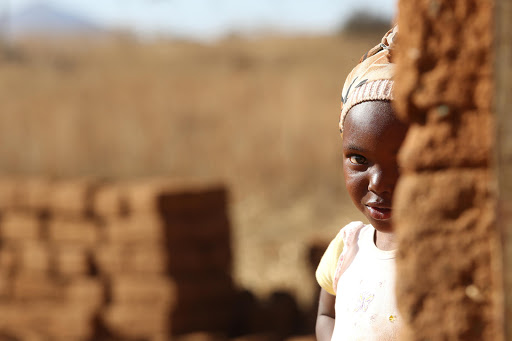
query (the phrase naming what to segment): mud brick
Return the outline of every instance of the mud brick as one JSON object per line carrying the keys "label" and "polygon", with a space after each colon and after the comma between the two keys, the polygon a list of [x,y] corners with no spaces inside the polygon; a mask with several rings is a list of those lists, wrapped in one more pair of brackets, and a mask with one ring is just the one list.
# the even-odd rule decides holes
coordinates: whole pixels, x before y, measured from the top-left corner
{"label": "mud brick", "polygon": [[86,340],[91,338],[94,334],[94,324],[95,312],[73,304],[58,303],[45,305],[37,304],[30,307],[29,318],[30,318],[28,327],[38,332],[42,335],[51,340]]}
{"label": "mud brick", "polygon": [[206,187],[196,187],[184,188],[179,191],[167,191],[161,194],[159,201],[160,210],[167,215],[180,216],[197,216],[197,212],[226,212],[227,208],[227,199],[228,195],[226,189],[220,185],[214,185]]}
{"label": "mud brick", "polygon": [[89,278],[83,277],[72,280],[65,285],[65,295],[66,303],[94,311],[99,309],[105,301],[105,284],[98,278]]}
{"label": "mud brick", "polygon": [[217,210],[225,207],[226,203],[226,191],[222,186],[181,180],[157,179],[156,180],[136,182],[126,186],[126,195],[128,207],[131,214],[150,213],[168,211],[166,212],[181,214],[195,214],[202,209],[208,208]]}
{"label": "mud brick", "polygon": [[133,273],[162,274],[166,273],[168,269],[167,252],[163,246],[164,245],[149,245],[145,244],[139,245],[128,245],[126,248],[128,255],[126,259],[125,266],[126,271]]}
{"label": "mud brick", "polygon": [[47,210],[48,206],[48,197],[52,184],[50,179],[42,177],[35,177],[31,178],[20,179],[17,181],[16,200],[16,206],[21,209],[29,210],[38,212]]}
{"label": "mud brick", "polygon": [[220,306],[210,310],[209,309],[182,311],[176,311],[171,314],[172,334],[179,334],[190,333],[196,331],[202,331],[219,332],[229,330],[233,316],[230,308]]}
{"label": "mud brick", "polygon": [[1,275],[3,276],[0,276],[0,300],[4,301],[11,298],[12,288],[12,282],[10,277]]}
{"label": "mud brick", "polygon": [[90,258],[89,249],[85,246],[81,244],[75,244],[71,243],[69,244],[57,244],[52,247],[52,262],[55,274],[59,276],[68,277],[80,276],[87,275],[90,271]]}
{"label": "mud brick", "polygon": [[230,273],[232,256],[231,255],[231,247],[228,240],[218,243],[214,243],[207,241],[186,242],[179,246],[169,246],[169,271],[172,275],[196,273],[219,272]]}
{"label": "mud brick", "polygon": [[[483,288],[489,285],[488,264],[484,261],[492,244],[488,242],[495,225],[495,203],[493,199],[494,190],[491,171],[484,169],[452,169],[443,171],[404,175],[397,186],[396,215],[394,222],[400,245],[415,247],[403,247],[397,255],[397,266],[405,275],[398,286],[400,292],[408,292],[414,287],[417,292],[429,295],[440,292],[449,293],[465,285],[466,274],[472,273],[471,281],[476,287]],[[412,296],[404,295],[401,305],[410,312],[414,310],[416,302]],[[460,255],[464,255],[461,262],[454,262],[453,259],[460,259]],[[427,251],[432,256],[428,259],[424,256]],[[422,276],[422,282],[417,281],[418,276]],[[436,262],[428,261],[434,257]],[[414,220],[414,229],[410,226]]]}
{"label": "mud brick", "polygon": [[16,245],[18,256],[17,266],[18,265],[17,273],[27,275],[36,274],[43,275],[50,272],[50,251],[46,243],[39,241],[27,241]]}
{"label": "mud brick", "polygon": [[160,213],[159,198],[166,190],[169,186],[168,182],[156,179],[152,180],[133,182],[125,185],[124,190],[124,194],[129,214],[131,215],[146,214],[155,214]]}
{"label": "mud brick", "polygon": [[7,340],[69,340],[80,340],[84,341],[92,336],[94,331],[94,315],[88,311],[72,305],[66,305],[51,303],[12,303],[8,304],[2,304],[0,308],[0,334],[10,338]]}
{"label": "mud brick", "polygon": [[0,179],[0,210],[4,212],[11,211],[19,211],[40,210],[41,208],[46,206],[43,198],[46,194],[46,190],[49,188],[47,179],[41,178],[10,177]]}
{"label": "mud brick", "polygon": [[68,215],[77,217],[90,215],[92,212],[92,200],[94,191],[97,186],[98,182],[92,179],[87,178],[83,179],[57,181],[53,184],[52,189],[49,195],[48,199],[50,211],[55,215]]}
{"label": "mud brick", "polygon": [[[173,311],[175,315],[179,315],[183,313],[187,314],[191,312],[211,311],[216,311],[220,309],[234,309],[235,303],[236,295],[232,293],[222,292],[218,292],[216,296],[212,296],[203,294],[199,294],[204,297],[202,300],[188,298],[188,302],[183,300],[178,293],[177,298],[177,303]],[[264,315],[268,317],[267,311]]]}
{"label": "mud brick", "polygon": [[105,228],[108,241],[118,243],[135,243],[146,242],[160,243],[164,241],[166,237],[164,223],[159,217],[152,215],[147,215],[143,216],[134,216],[123,218],[111,219],[107,221]]}
{"label": "mud brick", "polygon": [[170,339],[170,338],[167,332],[164,333],[164,332],[158,335],[152,335],[149,339],[148,337],[148,341],[169,341]]}
{"label": "mud brick", "polygon": [[102,245],[94,249],[93,253],[93,257],[94,263],[100,273],[109,275],[110,274],[116,274],[124,272],[125,256],[126,254],[124,245],[115,245]]}
{"label": "mud brick", "polygon": [[55,280],[47,276],[25,275],[19,275],[13,278],[12,286],[13,298],[14,300],[24,302],[41,302],[39,301],[54,302],[61,300],[64,296],[62,290],[62,283]]}
{"label": "mud brick", "polygon": [[[13,340],[20,341],[46,341],[45,337],[34,331],[26,330],[26,328],[18,328],[20,329],[12,328],[0,328],[0,334],[3,336],[0,340],[5,341],[9,341]],[[57,341],[56,339],[51,341]]]}
{"label": "mud brick", "polygon": [[68,219],[62,218],[54,218],[48,222],[48,231],[49,239],[53,242],[76,243],[76,244],[93,245],[99,241],[99,232],[97,224],[94,220]]}
{"label": "mud brick", "polygon": [[[466,168],[473,167],[481,167],[490,165],[494,142],[493,127],[494,117],[484,112],[473,111],[461,114],[459,123],[455,129],[450,122],[444,121],[431,122],[427,125],[412,125],[409,130],[408,135],[404,143],[399,156],[404,171],[435,170],[454,167]],[[436,109],[432,109],[430,115],[436,116]]]}
{"label": "mud brick", "polygon": [[282,340],[277,334],[270,332],[264,332],[260,333],[250,334],[231,339],[231,341],[282,341]]}
{"label": "mud brick", "polygon": [[19,204],[17,197],[17,194],[19,186],[18,181],[14,178],[0,178],[0,211],[5,212],[17,209]]}
{"label": "mud brick", "polygon": [[210,214],[202,213],[195,216],[181,217],[166,216],[165,221],[169,244],[171,248],[175,243],[180,244],[189,241],[207,240],[211,242],[230,241],[230,225],[228,217],[221,212],[210,212]]}
{"label": "mud brick", "polygon": [[97,188],[94,192],[92,206],[92,210],[94,215],[105,218],[118,217],[126,215],[127,211],[126,196],[123,191],[123,186],[120,184],[108,183],[104,183]]}
{"label": "mud brick", "polygon": [[0,305],[0,331],[2,335],[11,336],[14,340],[20,339],[24,331],[26,331],[29,324],[29,318],[27,312],[29,309],[28,304],[24,304],[16,303],[8,302],[10,303],[4,303]]}
{"label": "mud brick", "polygon": [[15,247],[12,243],[4,243],[0,248],[0,273],[3,277],[7,277],[14,273],[15,270],[17,270],[18,263],[17,256],[17,251]]}
{"label": "mud brick", "polygon": [[197,332],[187,334],[183,334],[173,338],[173,340],[180,341],[226,341],[230,339],[223,333],[217,333]]}
{"label": "mud brick", "polygon": [[[406,174],[402,176],[396,190],[398,194],[395,206],[397,211],[396,222],[397,226],[404,229],[399,238],[409,237],[418,238],[423,234],[446,233],[443,229],[444,224],[450,224],[450,232],[464,234],[468,238],[467,232],[474,229],[479,235],[472,234],[471,237],[483,237],[487,233],[485,225],[476,224],[480,221],[488,221],[493,214],[491,173],[485,169],[452,169],[435,172],[428,172],[417,174]],[[414,229],[408,227],[408,223],[414,219],[415,223]],[[417,208],[414,210],[410,210],[411,205]],[[452,251],[460,252],[460,249]]]}
{"label": "mud brick", "polygon": [[161,276],[119,276],[111,279],[111,292],[112,302],[115,304],[144,305],[151,306],[162,305],[168,307],[174,306],[175,301],[176,291],[174,282],[169,278]]}
{"label": "mud brick", "polygon": [[134,339],[137,338],[145,339],[169,333],[170,327],[170,307],[154,306],[122,304],[116,304],[108,307],[103,310],[101,314],[101,321],[108,331],[114,335],[124,338]]}
{"label": "mud brick", "polygon": [[218,273],[214,273],[209,275],[201,275],[182,277],[175,277],[173,278],[176,284],[177,306],[181,307],[186,306],[200,305],[209,300],[213,301],[217,300],[226,301],[234,297],[235,293],[234,285],[231,276],[227,274]]}
{"label": "mud brick", "polygon": [[[91,340],[90,337],[86,337],[74,336],[72,337],[68,335],[63,335],[65,336],[52,336],[51,341],[89,341]],[[95,329],[93,329],[91,333],[94,333]],[[41,341],[46,341],[45,339],[41,339]],[[26,340],[29,341],[31,340]]]}
{"label": "mud brick", "polygon": [[41,237],[41,223],[38,216],[34,214],[22,213],[8,213],[1,218],[0,225],[1,236],[3,240],[34,240]]}
{"label": "mud brick", "polygon": [[96,248],[94,255],[95,263],[101,273],[108,274],[162,274],[167,273],[167,255],[163,246],[156,244],[115,244],[111,245],[106,245]]}

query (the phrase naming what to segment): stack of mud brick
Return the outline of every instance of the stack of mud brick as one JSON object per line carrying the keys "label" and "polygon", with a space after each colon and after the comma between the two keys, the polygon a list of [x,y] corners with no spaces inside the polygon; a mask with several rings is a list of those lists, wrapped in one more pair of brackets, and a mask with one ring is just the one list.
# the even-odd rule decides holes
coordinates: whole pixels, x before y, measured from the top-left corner
{"label": "stack of mud brick", "polygon": [[0,188],[1,219],[0,224],[0,265],[1,277],[0,334],[4,339],[23,340],[84,340],[93,336],[95,328],[95,318],[105,299],[105,290],[100,278],[95,275],[91,260],[92,253],[100,238],[100,227],[97,222],[87,211],[88,182],[51,184],[47,179],[31,179],[22,180],[14,179],[2,180]]}
{"label": "stack of mud brick", "polygon": [[234,290],[230,274],[231,268],[230,234],[226,206],[226,192],[220,187],[208,188],[174,184],[168,181],[147,181],[135,183],[115,183],[92,180],[56,181],[30,178],[2,180],[0,184],[0,273],[0,339],[21,340],[168,340],[171,335],[201,330],[210,331],[225,331],[229,327]]}
{"label": "stack of mud brick", "polygon": [[[130,335],[137,335],[135,328],[142,332],[146,328],[156,331],[162,330],[163,334],[179,334],[200,330],[207,331],[225,331],[229,328],[234,289],[231,277],[231,256],[230,231],[226,203],[226,191],[220,187],[205,190],[201,186],[174,184],[168,181],[155,180],[127,185],[106,185],[97,191],[94,210],[105,222],[106,242],[96,254],[99,272],[108,278],[110,284],[111,304],[102,317],[106,329],[121,331]],[[171,286],[173,292],[165,292]]]}

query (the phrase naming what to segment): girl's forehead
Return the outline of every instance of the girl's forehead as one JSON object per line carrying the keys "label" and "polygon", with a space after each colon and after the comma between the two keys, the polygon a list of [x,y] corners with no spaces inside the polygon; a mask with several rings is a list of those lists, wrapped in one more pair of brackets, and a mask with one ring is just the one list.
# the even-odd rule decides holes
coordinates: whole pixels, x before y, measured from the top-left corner
{"label": "girl's forehead", "polygon": [[390,102],[386,101],[368,101],[359,104],[351,108],[347,115],[345,123],[345,129],[349,128],[361,130],[361,133],[369,132],[373,132],[377,129],[382,129],[395,123],[399,123],[395,115]]}
{"label": "girl's forehead", "polygon": [[369,101],[358,104],[351,109],[346,118],[344,126],[343,139],[344,148],[346,148],[348,142],[352,145],[357,144],[361,145],[368,144],[375,144],[377,149],[380,143],[391,139],[399,143],[403,138],[407,129],[406,125],[397,119],[389,101]]}

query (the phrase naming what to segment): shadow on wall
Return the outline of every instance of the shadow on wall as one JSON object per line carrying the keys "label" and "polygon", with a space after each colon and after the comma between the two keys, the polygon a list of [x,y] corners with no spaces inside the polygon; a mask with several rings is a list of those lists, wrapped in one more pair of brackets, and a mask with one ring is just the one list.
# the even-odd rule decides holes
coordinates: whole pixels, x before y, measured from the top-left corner
{"label": "shadow on wall", "polygon": [[[222,185],[179,182],[161,179],[117,183],[92,179],[57,181],[41,178],[5,179],[0,182],[0,268],[4,277],[0,289],[0,337],[10,340],[25,340],[30,337],[57,340],[120,340],[217,339],[284,340],[293,335],[313,334],[316,306],[301,311],[293,295],[277,290],[267,300],[259,300],[250,292],[235,286],[232,279],[231,231],[227,210],[227,193]],[[326,245],[312,244],[309,262],[313,271]]]}

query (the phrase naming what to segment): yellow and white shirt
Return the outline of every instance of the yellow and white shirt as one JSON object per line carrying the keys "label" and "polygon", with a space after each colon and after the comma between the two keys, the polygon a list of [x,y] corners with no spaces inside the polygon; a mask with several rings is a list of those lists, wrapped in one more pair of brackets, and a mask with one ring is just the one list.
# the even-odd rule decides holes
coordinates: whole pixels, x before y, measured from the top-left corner
{"label": "yellow and white shirt", "polygon": [[363,341],[373,340],[377,341],[397,340],[401,322],[396,305],[395,292],[395,251],[384,251],[377,248],[374,242],[375,230],[372,225],[365,225],[361,222],[352,222],[343,228],[329,246],[321,260],[316,272],[317,281],[323,289],[336,296],[335,310],[336,314],[334,331],[332,340],[354,341],[365,340]]}

